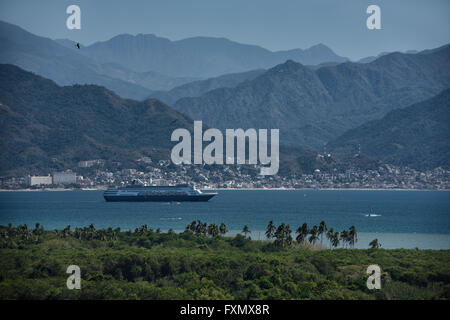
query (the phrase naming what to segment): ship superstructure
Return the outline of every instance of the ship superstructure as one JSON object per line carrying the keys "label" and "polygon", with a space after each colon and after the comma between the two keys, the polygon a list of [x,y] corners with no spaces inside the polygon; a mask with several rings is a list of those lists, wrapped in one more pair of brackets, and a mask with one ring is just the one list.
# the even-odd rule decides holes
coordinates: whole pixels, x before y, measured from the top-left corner
{"label": "ship superstructure", "polygon": [[173,202],[196,201],[207,201],[216,195],[218,193],[205,193],[188,185],[178,185],[176,186],[130,186],[118,188],[110,188],[104,192],[104,197],[106,201],[150,201]]}

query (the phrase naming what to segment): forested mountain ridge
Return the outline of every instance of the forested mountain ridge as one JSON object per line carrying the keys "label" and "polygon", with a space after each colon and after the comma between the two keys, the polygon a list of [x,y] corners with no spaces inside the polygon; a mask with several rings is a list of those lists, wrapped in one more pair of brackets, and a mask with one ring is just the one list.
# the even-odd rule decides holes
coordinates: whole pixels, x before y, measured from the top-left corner
{"label": "forested mountain ridge", "polygon": [[402,166],[407,166],[418,169],[431,169],[439,166],[450,169],[450,89],[446,89],[438,95],[432,98],[405,108],[395,110],[390,112],[381,119],[372,121],[348,131],[327,145],[327,149],[338,155],[354,154],[360,147],[361,153],[384,162]]}
{"label": "forested mountain ridge", "polygon": [[0,129],[2,154],[0,160],[2,172],[10,172],[24,167],[29,171],[65,168],[76,165],[77,161],[100,158],[118,161],[133,161],[142,156],[167,159],[172,145],[170,138],[172,131],[177,127],[192,128],[193,121],[156,99],[149,99],[141,102],[121,98],[105,88],[94,85],[80,85],[61,87],[49,80],[25,71],[13,65],[0,65]]}
{"label": "forested mountain ridge", "polygon": [[450,86],[450,45],[417,54],[391,53],[367,64],[343,63],[332,66],[327,66],[314,70],[290,60],[271,69],[254,79],[240,84],[234,88],[221,88],[210,91],[198,97],[183,98],[174,103],[174,108],[194,119],[203,121],[210,126],[220,128],[280,128],[280,143],[318,148],[339,135],[368,121],[380,118],[393,109],[405,107],[431,97]]}

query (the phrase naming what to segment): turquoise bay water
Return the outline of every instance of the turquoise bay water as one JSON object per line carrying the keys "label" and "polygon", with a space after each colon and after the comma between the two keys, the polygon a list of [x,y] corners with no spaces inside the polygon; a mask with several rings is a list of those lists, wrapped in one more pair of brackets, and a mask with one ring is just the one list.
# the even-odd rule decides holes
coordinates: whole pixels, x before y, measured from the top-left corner
{"label": "turquoise bay water", "polygon": [[288,223],[294,231],[305,221],[309,225],[318,224],[323,220],[336,230],[342,230],[354,225],[358,231],[358,242],[356,247],[367,248],[371,239],[378,238],[384,248],[403,248],[450,249],[450,191],[372,191],[340,190],[220,190],[218,196],[205,203],[167,203],[121,202],[115,203],[105,202],[102,196],[103,191],[47,191],[25,192],[0,192],[0,225],[14,224],[26,224],[32,228],[37,221],[47,229],[58,229],[69,225],[73,228],[87,226],[92,223],[96,228],[117,227],[124,229],[133,229],[143,224],[147,224],[152,228],[183,230],[188,223],[198,219],[210,223],[225,223],[234,235],[246,224],[252,231],[251,236],[255,239],[263,239],[265,229],[269,220],[273,220],[275,224]]}

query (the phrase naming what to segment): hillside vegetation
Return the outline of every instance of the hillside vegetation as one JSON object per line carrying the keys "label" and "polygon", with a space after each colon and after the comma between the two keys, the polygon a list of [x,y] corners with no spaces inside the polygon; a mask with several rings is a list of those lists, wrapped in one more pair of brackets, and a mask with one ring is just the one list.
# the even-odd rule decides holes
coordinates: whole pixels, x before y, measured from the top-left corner
{"label": "hillside vegetation", "polygon": [[392,111],[381,119],[368,122],[357,128],[350,130],[327,145],[328,150],[338,155],[354,154],[360,146],[362,153],[383,162],[403,166],[407,166],[419,169],[435,168],[440,166],[449,169],[450,163],[450,88],[435,97],[402,109]]}
{"label": "hillside vegetation", "polygon": [[61,87],[49,80],[25,71],[13,65],[0,65],[0,144],[2,151],[0,158],[0,171],[12,173],[16,170],[25,169],[29,172],[64,169],[75,166],[78,161],[90,159],[109,159],[126,163],[137,159],[142,156],[150,156],[156,159],[168,159],[171,146],[171,132],[180,127],[190,129],[193,124],[191,120],[158,100],[152,99],[141,102],[121,98],[105,88],[94,85],[80,85]]}
{"label": "hillside vegetation", "polygon": [[206,125],[222,129],[229,128],[280,128],[280,143],[321,149],[326,143],[347,131],[372,120],[379,119],[392,110],[405,107],[430,98],[450,87],[450,44],[439,49],[416,54],[390,53],[370,63],[362,64],[349,62],[313,69],[290,60],[274,67],[252,80],[244,82],[233,88],[219,88],[208,92],[198,97],[181,98],[172,107],[194,119],[202,119]]}
{"label": "hillside vegetation", "polygon": [[[242,235],[231,237],[214,236],[209,237],[187,231],[181,234],[156,232],[144,226],[133,231],[121,231],[117,229],[96,230],[93,226],[75,230],[46,231],[38,225],[33,230],[25,227],[0,227],[0,299],[446,299],[450,298],[450,250],[418,250],[350,249],[312,250],[307,247],[282,248],[271,242],[253,241]],[[368,290],[366,286],[366,268],[372,264],[378,264],[382,271],[382,290]],[[74,264],[81,268],[81,290],[70,290],[66,289],[67,267]]]}
{"label": "hillside vegetation", "polygon": [[[0,174],[46,174],[52,171],[76,168],[79,161],[94,159],[105,159],[109,162],[121,163],[113,168],[137,168],[136,160],[143,156],[150,156],[153,160],[170,159],[170,149],[176,143],[171,141],[171,133],[177,128],[186,128],[192,132],[193,121],[165,104],[155,99],[148,99],[142,102],[121,98],[105,88],[93,85],[80,85],[61,87],[51,81],[11,65],[0,65],[0,146],[3,151],[0,155]],[[280,174],[301,173],[311,173],[317,168],[325,172],[336,170],[341,171],[350,166],[368,168],[376,167],[376,161],[368,159],[358,159],[357,163],[347,160],[320,161],[316,159],[316,152],[300,147],[296,148],[280,146]]]}

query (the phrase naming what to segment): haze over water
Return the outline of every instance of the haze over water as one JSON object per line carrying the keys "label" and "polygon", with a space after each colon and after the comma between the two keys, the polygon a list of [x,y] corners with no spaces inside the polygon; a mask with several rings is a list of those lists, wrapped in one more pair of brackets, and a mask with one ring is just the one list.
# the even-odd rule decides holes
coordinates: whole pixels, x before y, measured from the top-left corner
{"label": "haze over water", "polygon": [[207,223],[226,224],[232,235],[241,231],[244,225],[249,225],[252,239],[264,239],[264,232],[268,222],[272,219],[275,224],[286,223],[290,225],[293,232],[304,222],[311,226],[323,220],[337,232],[354,225],[358,232],[357,248],[367,248],[371,239],[378,238],[384,248],[401,248],[450,249],[450,193],[446,191],[390,191],[324,190],[220,190],[218,195],[207,203],[105,202],[101,191],[48,191],[26,192],[0,192],[0,225],[11,223],[15,226],[21,224],[26,224],[32,228],[37,221],[47,229],[61,229],[70,224],[72,228],[87,226],[92,223],[96,228],[119,227],[123,229],[133,229],[144,224],[156,229],[182,231],[189,222],[199,219]]}

